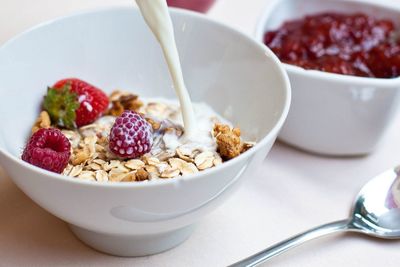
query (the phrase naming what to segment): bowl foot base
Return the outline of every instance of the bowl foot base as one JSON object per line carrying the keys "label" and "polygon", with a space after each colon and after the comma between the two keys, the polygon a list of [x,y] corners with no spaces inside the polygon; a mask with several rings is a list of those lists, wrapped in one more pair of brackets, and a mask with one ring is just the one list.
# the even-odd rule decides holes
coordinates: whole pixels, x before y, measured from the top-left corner
{"label": "bowl foot base", "polygon": [[129,257],[145,256],[159,253],[174,248],[186,240],[192,233],[195,227],[192,225],[170,232],[152,235],[140,236],[133,236],[117,235],[94,232],[74,225],[70,225],[72,232],[83,242],[89,246],[101,252],[116,256]]}

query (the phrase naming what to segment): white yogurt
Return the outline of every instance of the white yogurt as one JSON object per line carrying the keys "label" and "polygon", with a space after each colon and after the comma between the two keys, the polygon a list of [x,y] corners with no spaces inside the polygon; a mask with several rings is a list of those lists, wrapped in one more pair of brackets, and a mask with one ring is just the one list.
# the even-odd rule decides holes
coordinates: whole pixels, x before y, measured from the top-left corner
{"label": "white yogurt", "polygon": [[184,138],[188,140],[195,140],[201,136],[199,129],[198,121],[196,119],[190,97],[185,85],[182,72],[179,56],[174,36],[174,31],[166,0],[136,0],[137,3],[146,22],[160,44],[171,75],[175,90],[179,100],[182,111],[183,122],[185,131],[184,132]]}

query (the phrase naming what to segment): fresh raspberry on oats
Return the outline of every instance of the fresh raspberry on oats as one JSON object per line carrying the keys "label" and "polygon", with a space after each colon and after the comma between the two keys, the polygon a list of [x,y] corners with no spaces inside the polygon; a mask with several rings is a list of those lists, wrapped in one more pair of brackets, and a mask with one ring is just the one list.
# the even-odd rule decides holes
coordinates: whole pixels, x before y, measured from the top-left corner
{"label": "fresh raspberry on oats", "polygon": [[119,157],[129,159],[133,158],[137,158],[149,152],[150,152],[152,144],[152,127],[142,116],[137,113],[133,111],[128,110],[123,112],[121,116],[117,118],[110,132],[109,139],[109,147],[111,151]]}
{"label": "fresh raspberry on oats", "polygon": [[71,152],[70,150],[71,146],[69,141],[60,130],[53,128],[47,128],[49,129],[42,128],[32,135],[26,146],[24,150],[21,159],[31,164],[44,169],[57,173],[61,173],[67,165],[70,157]]}

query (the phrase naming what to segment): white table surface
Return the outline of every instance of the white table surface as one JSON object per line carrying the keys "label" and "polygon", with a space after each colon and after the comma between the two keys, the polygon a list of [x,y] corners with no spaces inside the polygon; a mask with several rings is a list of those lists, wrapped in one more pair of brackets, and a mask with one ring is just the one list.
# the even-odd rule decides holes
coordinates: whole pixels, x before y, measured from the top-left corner
{"label": "white table surface", "polygon": [[[400,162],[400,113],[394,121],[383,141],[376,152],[366,157],[356,158],[324,158],[299,151],[280,143],[276,144],[263,164],[254,177],[249,177],[236,194],[214,212],[200,222],[196,231],[185,243],[174,249],[158,255],[140,258],[120,258],[101,254],[87,247],[77,240],[62,221],[48,213],[34,203],[16,187],[4,172],[0,171],[0,266],[180,266],[224,266],[260,250],[274,243],[313,226],[346,217],[354,197],[360,187],[374,175]],[[336,266],[383,266],[388,267],[400,266],[400,241],[382,241],[353,234],[333,236],[314,241],[272,260],[267,266]],[[0,0],[0,44],[25,29],[42,21],[79,10],[112,5],[131,5],[132,0]],[[268,4],[269,0],[220,0],[209,14],[213,18],[224,22],[251,34],[258,17],[264,6]]]}

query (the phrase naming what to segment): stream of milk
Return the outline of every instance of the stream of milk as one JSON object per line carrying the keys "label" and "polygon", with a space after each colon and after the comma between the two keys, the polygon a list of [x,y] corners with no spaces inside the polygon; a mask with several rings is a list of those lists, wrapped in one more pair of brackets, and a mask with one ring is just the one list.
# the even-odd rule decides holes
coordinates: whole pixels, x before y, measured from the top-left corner
{"label": "stream of milk", "polygon": [[136,0],[136,1],[147,24],[157,39],[163,51],[173,83],[177,95],[181,106],[184,128],[184,137],[185,141],[196,140],[199,134],[196,120],[190,96],[186,88],[184,80],[180,61],[174,35],[174,31],[166,0]]}

